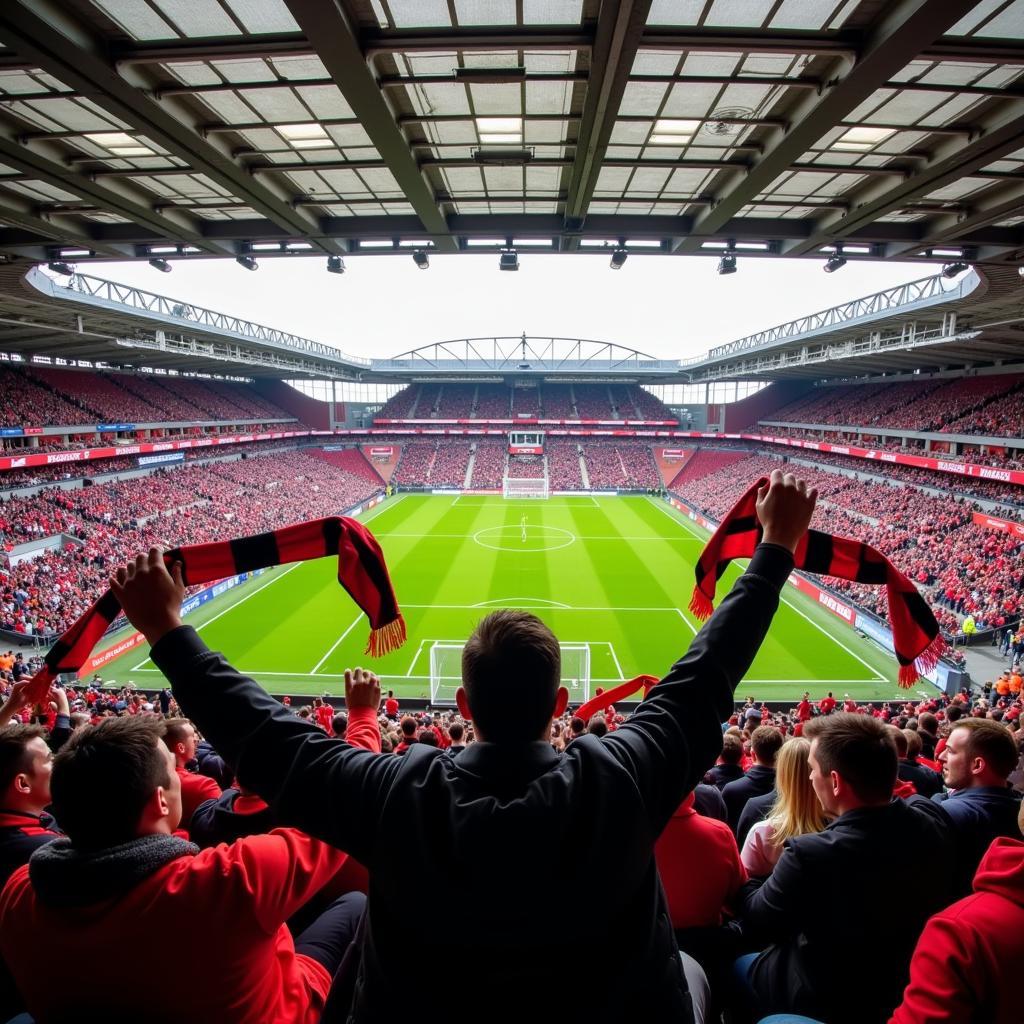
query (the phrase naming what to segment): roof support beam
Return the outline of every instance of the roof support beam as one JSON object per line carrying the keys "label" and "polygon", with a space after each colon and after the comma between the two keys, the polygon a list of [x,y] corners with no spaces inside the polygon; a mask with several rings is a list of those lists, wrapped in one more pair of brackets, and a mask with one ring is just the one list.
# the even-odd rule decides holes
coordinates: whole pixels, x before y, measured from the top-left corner
{"label": "roof support beam", "polygon": [[692,234],[678,243],[677,251],[693,253],[699,250],[702,239],[719,233],[723,225],[770,185],[835,125],[848,117],[870,94],[883,85],[974,6],[971,0],[954,0],[938,5],[922,0],[897,0],[884,5],[882,15],[869,31],[855,63],[839,60],[824,79],[837,81],[822,94],[804,94],[790,114],[791,130],[774,132],[776,140],[744,175],[732,174],[725,179],[718,204],[699,217]]}
{"label": "roof support beam", "polygon": [[897,182],[874,181],[851,197],[850,211],[826,217],[817,222],[807,241],[783,250],[785,255],[802,255],[808,250],[848,236],[851,232],[904,205],[913,199],[927,194],[974,172],[1020,147],[1021,136],[1024,132],[1024,100],[999,104],[977,128],[976,137],[970,141],[953,138],[944,139],[937,146],[929,163]]}
{"label": "roof support beam", "polygon": [[65,248],[79,247],[92,250],[99,254],[118,259],[132,259],[135,254],[134,246],[128,245],[119,245],[95,239],[85,223],[76,221],[66,217],[41,213],[35,204],[21,196],[0,190],[0,222],[53,239],[53,246]]}
{"label": "roof support beam", "polygon": [[[651,0],[603,0],[599,13],[591,66],[573,166],[561,184],[568,189],[564,212],[566,227],[573,228],[581,225],[595,188],[612,129],[632,67],[651,5]],[[567,248],[572,252],[577,246],[575,240],[569,239]]]}
{"label": "roof support beam", "polygon": [[[228,142],[218,139],[204,140],[195,129],[200,120],[188,105],[176,100],[157,102],[148,95],[152,84],[128,68],[122,78],[108,60],[101,42],[52,0],[6,0],[0,7],[0,39],[72,88],[88,95],[100,106],[185,161],[193,170],[206,174],[255,209],[300,238],[317,230],[316,220],[290,206],[291,195],[270,182],[256,182],[231,156]],[[333,246],[322,246],[327,251],[335,251]]]}
{"label": "roof support beam", "polygon": [[338,0],[286,0],[288,8],[308,38],[315,41],[318,55],[395,178],[422,223],[422,227],[434,240],[439,252],[455,252],[457,247],[449,234],[446,220],[434,198],[434,191],[418,164],[406,139],[395,120],[395,113],[384,96],[363,54],[358,36]]}

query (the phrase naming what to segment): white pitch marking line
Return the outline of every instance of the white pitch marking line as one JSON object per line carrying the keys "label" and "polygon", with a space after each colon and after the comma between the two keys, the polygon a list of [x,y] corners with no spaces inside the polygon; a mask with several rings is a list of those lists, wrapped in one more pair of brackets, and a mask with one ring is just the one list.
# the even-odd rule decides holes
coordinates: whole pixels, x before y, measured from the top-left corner
{"label": "white pitch marking line", "polygon": [[310,672],[310,675],[315,675],[319,669],[329,657],[348,635],[364,616],[361,611],[353,621],[335,642]]}
{"label": "white pitch marking line", "polygon": [[419,645],[407,671],[406,676],[407,678],[412,676],[413,671],[420,655],[425,641],[421,640]]}
{"label": "white pitch marking line", "polygon": [[[598,612],[632,612],[655,613],[678,613],[679,609],[672,607],[617,607],[595,606],[565,606],[561,608],[552,610],[564,610]],[[454,610],[480,610],[481,604],[440,604],[436,603],[420,604],[401,602],[402,609],[431,609]],[[525,599],[531,601],[535,599]]]}
{"label": "white pitch marking line", "polygon": [[[854,658],[872,673],[872,679],[867,681],[876,682],[880,681],[885,682],[889,681],[876,669],[838,638],[813,619],[805,612],[789,600],[783,590],[780,594],[780,600]],[[666,511],[662,506],[655,503],[655,506],[665,513],[670,519],[697,536],[685,519],[677,518]]]}
{"label": "white pitch marking line", "polygon": [[571,606],[560,602],[544,599],[528,597],[502,597],[504,598],[495,599],[478,603],[470,606],[474,608],[486,608],[492,606],[506,606],[514,602],[529,603],[534,605],[571,610]]}
{"label": "white pitch marking line", "polygon": [[[238,600],[224,608],[200,625],[195,627],[197,632],[201,631],[227,613],[278,581],[299,566],[302,562],[296,562],[283,572],[263,584],[257,588],[246,593]],[[144,665],[150,662],[151,658],[146,658],[137,665],[132,667],[131,671],[138,671]]]}
{"label": "white pitch marking line", "polygon": [[[642,542],[701,543],[698,538],[689,536],[674,538],[668,538],[653,536],[632,537],[617,535],[587,536],[575,535],[580,541],[624,541],[633,543]],[[465,539],[465,533],[457,533],[443,534],[434,532],[423,533],[387,532],[374,534],[379,538],[428,539]],[[501,525],[487,528],[477,532],[485,532],[489,530],[504,530],[515,531],[521,529],[514,525]],[[528,530],[542,529],[555,530],[559,528],[539,525],[529,526]]]}
{"label": "white pitch marking line", "polygon": [[625,678],[622,671],[621,665],[615,651],[615,649],[612,643],[607,641],[604,641],[600,644],[608,646],[613,661],[614,661],[616,669],[619,675],[619,680],[624,680]]}
{"label": "white pitch marking line", "polygon": [[696,627],[692,624],[681,609],[677,608],[675,610],[685,624],[693,633],[695,637],[698,631]]}

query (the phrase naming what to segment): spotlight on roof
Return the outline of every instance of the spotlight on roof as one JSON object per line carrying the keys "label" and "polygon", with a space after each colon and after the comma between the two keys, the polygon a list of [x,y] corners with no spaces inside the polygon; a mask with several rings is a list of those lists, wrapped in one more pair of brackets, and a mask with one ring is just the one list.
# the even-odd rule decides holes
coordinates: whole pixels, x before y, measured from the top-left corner
{"label": "spotlight on roof", "polygon": [[499,270],[504,271],[519,271],[519,265],[517,250],[513,250],[502,252],[499,259]]}
{"label": "spotlight on roof", "polygon": [[627,250],[623,247],[618,247],[613,252],[610,261],[610,268],[616,270],[621,269],[628,256]]}
{"label": "spotlight on roof", "polygon": [[841,250],[837,247],[836,251],[826,262],[823,269],[827,273],[832,273],[846,265],[847,261]]}
{"label": "spotlight on roof", "polygon": [[165,273],[171,272],[172,266],[170,262],[161,258],[153,258],[149,260],[149,265],[155,269]]}
{"label": "spotlight on roof", "polygon": [[969,269],[969,264],[961,261],[956,261],[944,265],[941,272],[942,276],[947,279],[952,279]]}
{"label": "spotlight on roof", "polygon": [[412,258],[419,269],[424,270],[429,268],[429,256],[427,252],[422,250],[415,250],[412,254]]}
{"label": "spotlight on roof", "polygon": [[258,270],[258,263],[252,256],[246,255],[242,255],[235,258],[239,265],[248,270],[253,271]]}
{"label": "spotlight on roof", "polygon": [[72,266],[65,262],[50,262],[48,265],[48,269],[56,273],[66,276],[73,276],[75,272]]}
{"label": "spotlight on roof", "polygon": [[330,255],[327,261],[327,271],[334,274],[341,274],[345,273],[345,264],[343,258],[339,255]]}
{"label": "spotlight on roof", "polygon": [[718,274],[722,275],[726,275],[735,273],[737,269],[736,254],[731,252],[726,252],[720,259],[717,270]]}

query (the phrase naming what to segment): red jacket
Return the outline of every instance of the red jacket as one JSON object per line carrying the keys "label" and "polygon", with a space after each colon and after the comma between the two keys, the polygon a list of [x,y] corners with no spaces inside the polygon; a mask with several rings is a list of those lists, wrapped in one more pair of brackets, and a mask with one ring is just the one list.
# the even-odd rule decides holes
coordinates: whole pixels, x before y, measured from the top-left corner
{"label": "red jacket", "polygon": [[221,788],[212,778],[191,772],[179,767],[177,772],[181,781],[181,795],[182,807],[181,826],[187,829],[195,810],[200,804],[209,799],[216,799],[221,793]]}
{"label": "red jacket", "polygon": [[[317,1024],[332,982],[328,971],[314,959],[296,953],[286,920],[331,882],[350,861],[347,854],[293,829],[277,829],[172,860],[126,892],[87,907],[50,907],[38,901],[25,864],[17,870],[0,895],[0,953],[16,977],[32,1016],[41,1022],[56,1016],[88,1018],[89,1002],[75,986],[53,985],[52,952],[54,948],[92,959],[99,948],[148,949],[171,977],[183,982],[155,988],[146,972],[134,972],[98,993],[106,1016],[129,1016],[157,1024]],[[379,753],[380,737],[374,709],[352,709],[347,736],[351,743]]]}
{"label": "red jacket", "polygon": [[172,982],[155,989],[150,971],[128,972],[97,994],[106,1014],[174,1024],[317,1024],[332,980],[327,970],[311,958],[296,954],[286,920],[320,890],[344,863],[347,855],[294,829],[282,829],[214,847],[171,861],[126,892],[86,907],[48,906],[37,899],[26,864],[14,873],[0,896],[0,948],[33,1017],[40,1021],[88,1014],[89,1004],[80,987],[54,983],[53,950],[87,963],[102,949],[146,949]]}
{"label": "red jacket", "polygon": [[681,804],[662,832],[655,845],[655,858],[668,901],[673,928],[713,927],[722,924],[722,910],[730,904],[735,893],[747,880],[747,873],[742,863],[733,833],[726,823],[700,815],[693,809],[694,797],[691,792]]}
{"label": "red jacket", "polygon": [[910,968],[910,980],[900,1006],[895,1011],[889,1024],[976,1024],[1018,1024],[1023,1019],[1015,973],[1024,959],[1024,842],[1007,838],[996,838],[982,860],[974,879],[974,894],[960,900],[928,920],[915,949]]}

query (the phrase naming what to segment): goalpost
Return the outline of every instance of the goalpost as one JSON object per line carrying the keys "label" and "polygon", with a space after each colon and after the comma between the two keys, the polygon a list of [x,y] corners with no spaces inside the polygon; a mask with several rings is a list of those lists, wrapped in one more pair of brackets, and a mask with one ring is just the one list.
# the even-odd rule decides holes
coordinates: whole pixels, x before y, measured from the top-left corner
{"label": "goalpost", "polygon": [[[430,704],[435,705],[454,705],[456,690],[462,685],[461,672],[461,660],[464,644],[437,642],[430,647]],[[568,689],[570,704],[579,704],[589,699],[591,695],[590,645],[585,643],[564,643],[560,645],[561,655],[561,684]]]}
{"label": "goalpost", "polygon": [[503,499],[546,499],[550,497],[548,478],[514,478],[506,476],[503,479]]}

